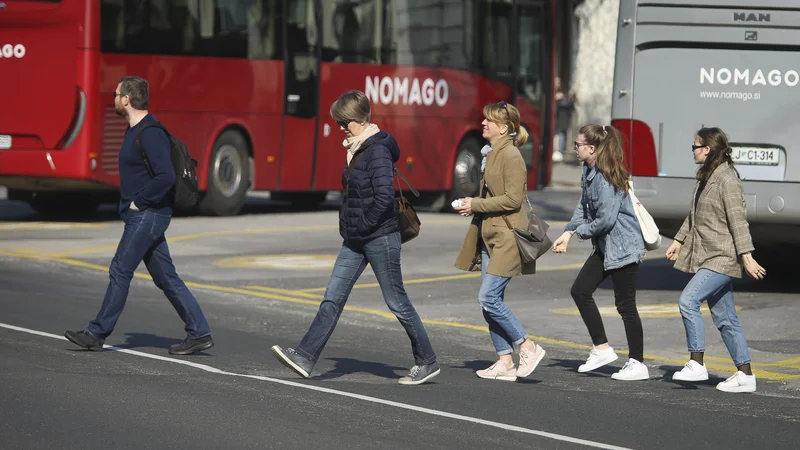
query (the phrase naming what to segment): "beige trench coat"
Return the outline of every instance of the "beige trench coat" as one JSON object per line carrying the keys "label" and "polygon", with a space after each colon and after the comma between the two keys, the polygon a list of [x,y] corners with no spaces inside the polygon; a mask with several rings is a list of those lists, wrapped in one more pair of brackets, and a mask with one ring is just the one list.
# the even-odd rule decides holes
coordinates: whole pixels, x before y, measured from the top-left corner
{"label": "beige trench coat", "polygon": [[491,152],[487,154],[485,172],[480,184],[480,192],[484,191],[484,184],[492,191],[486,194],[486,198],[472,198],[471,207],[474,214],[455,264],[456,268],[467,271],[481,271],[478,243],[479,229],[490,257],[487,273],[504,277],[535,273],[535,263],[522,265],[514,234],[502,218],[504,213],[513,227],[527,229],[528,219],[523,203],[527,194],[527,180],[526,165],[519,151],[514,145],[511,137],[504,137],[493,144]]}

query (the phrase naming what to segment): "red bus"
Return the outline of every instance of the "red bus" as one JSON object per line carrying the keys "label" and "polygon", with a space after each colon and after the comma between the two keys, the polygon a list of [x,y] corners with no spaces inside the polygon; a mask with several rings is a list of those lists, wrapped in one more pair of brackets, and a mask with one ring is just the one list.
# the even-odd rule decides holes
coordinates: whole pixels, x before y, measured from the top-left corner
{"label": "red bus", "polygon": [[92,212],[100,202],[118,200],[118,150],[128,123],[114,113],[113,92],[122,75],[146,77],[151,87],[150,111],[184,142],[199,162],[198,174],[204,195],[198,209],[204,214],[235,215],[242,209],[248,189],[270,191],[272,197],[307,205],[322,201],[329,190],[340,190],[340,170],[345,163],[342,135],[328,113],[330,104],[346,89],[364,90],[373,102],[373,121],[396,137],[403,155],[398,167],[435,207],[447,207],[451,198],[477,194],[480,162],[482,106],[505,99],[518,106],[532,141],[521,149],[529,170],[528,189],[537,189],[549,184],[553,126],[554,0],[211,0],[0,0],[0,185],[7,186],[9,199],[25,200],[41,213]]}

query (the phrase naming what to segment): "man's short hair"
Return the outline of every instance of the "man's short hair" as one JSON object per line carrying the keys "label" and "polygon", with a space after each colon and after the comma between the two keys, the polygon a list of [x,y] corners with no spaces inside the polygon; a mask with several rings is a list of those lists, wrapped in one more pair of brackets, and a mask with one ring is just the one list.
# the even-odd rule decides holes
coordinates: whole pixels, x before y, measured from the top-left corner
{"label": "man's short hair", "polygon": [[131,76],[126,76],[120,79],[119,83],[121,83],[120,90],[120,94],[129,96],[131,106],[135,109],[140,110],[148,110],[149,90],[149,85],[147,81],[141,77]]}

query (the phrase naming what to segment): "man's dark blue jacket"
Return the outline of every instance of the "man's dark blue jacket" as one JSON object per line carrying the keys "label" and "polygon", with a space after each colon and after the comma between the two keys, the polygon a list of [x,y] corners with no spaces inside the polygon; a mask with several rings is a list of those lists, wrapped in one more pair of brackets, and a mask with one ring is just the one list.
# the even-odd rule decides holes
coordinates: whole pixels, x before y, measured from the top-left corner
{"label": "man's dark blue jacket", "polygon": [[339,223],[340,233],[344,240],[344,244],[348,246],[359,247],[376,238],[394,233],[399,231],[395,200],[394,177],[394,163],[399,160],[400,150],[394,138],[388,132],[380,131],[362,143],[351,160],[352,170],[348,179],[348,167],[343,168],[342,183],[345,195],[339,214]]}
{"label": "man's dark blue jacket", "polygon": [[141,144],[155,176],[150,177],[144,162],[135,143],[135,138],[144,123],[158,121],[151,114],[147,114],[137,125],[127,129],[119,154],[120,188],[121,198],[118,212],[124,217],[132,201],[140,211],[150,210],[156,213],[168,215],[172,214],[172,195],[168,195],[175,184],[175,175],[171,159],[171,148],[169,139],[163,130],[151,126],[142,132]]}

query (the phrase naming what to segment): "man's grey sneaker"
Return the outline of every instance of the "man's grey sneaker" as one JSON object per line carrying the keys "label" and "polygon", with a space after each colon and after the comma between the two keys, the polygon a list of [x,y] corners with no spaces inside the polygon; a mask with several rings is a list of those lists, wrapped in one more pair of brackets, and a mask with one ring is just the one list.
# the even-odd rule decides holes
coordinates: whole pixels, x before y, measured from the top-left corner
{"label": "man's grey sneaker", "polygon": [[206,350],[213,347],[214,343],[210,335],[199,338],[188,338],[181,342],[181,343],[170,346],[169,353],[173,355],[187,355]]}
{"label": "man's grey sneaker", "polygon": [[399,379],[397,383],[404,385],[418,385],[428,381],[441,373],[437,363],[435,362],[431,364],[420,366],[416,365],[411,368],[408,375]]}
{"label": "man's grey sneaker", "polygon": [[292,348],[282,349],[279,345],[275,345],[271,347],[271,349],[281,363],[292,370],[303,378],[309,378],[313,367],[313,363],[304,357],[300,355]]}
{"label": "man's grey sneaker", "polygon": [[68,330],[64,335],[68,340],[77,345],[92,351],[103,351],[104,339],[97,338],[88,332],[83,330],[77,332]]}

